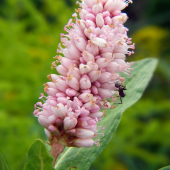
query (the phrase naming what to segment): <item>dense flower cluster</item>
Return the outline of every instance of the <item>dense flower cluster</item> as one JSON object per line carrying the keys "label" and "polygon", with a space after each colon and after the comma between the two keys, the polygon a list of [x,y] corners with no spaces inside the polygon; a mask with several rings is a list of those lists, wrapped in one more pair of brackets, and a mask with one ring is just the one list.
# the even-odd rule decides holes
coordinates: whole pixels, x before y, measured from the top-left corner
{"label": "dense flower cluster", "polygon": [[51,145],[55,143],[61,143],[59,145],[81,147],[92,147],[95,143],[99,144],[97,139],[93,140],[98,134],[98,129],[103,127],[99,127],[95,124],[100,120],[104,113],[99,110],[111,108],[111,104],[108,98],[112,98],[114,103],[116,100],[116,93],[117,89],[114,84],[117,82],[124,83],[124,78],[119,76],[119,72],[130,73],[132,63],[125,62],[126,56],[133,54],[134,45],[128,37],[127,34],[128,29],[123,25],[128,18],[126,14],[121,12],[131,1],[129,0],[83,0],[82,2],[78,2],[80,6],[73,15],[73,19],[70,19],[64,29],[68,34],[61,34],[61,42],[57,51],[56,61],[52,63],[52,67],[55,67],[57,71],[60,75],[56,74],[52,74],[47,77],[52,81],[45,83],[45,91],[48,95],[46,98],[42,93],[40,99],[43,99],[44,103],[38,102],[36,103],[34,113],[38,118],[39,123],[45,128],[45,132]]}

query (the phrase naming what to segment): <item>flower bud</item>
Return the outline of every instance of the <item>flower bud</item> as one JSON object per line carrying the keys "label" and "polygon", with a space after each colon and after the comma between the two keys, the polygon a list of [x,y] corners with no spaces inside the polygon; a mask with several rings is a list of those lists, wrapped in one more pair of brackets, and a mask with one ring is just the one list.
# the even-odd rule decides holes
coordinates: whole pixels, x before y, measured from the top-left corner
{"label": "flower bud", "polygon": [[90,53],[89,52],[84,50],[82,55],[84,59],[86,62],[94,60],[94,56]]}
{"label": "flower bud", "polygon": [[104,24],[104,20],[102,14],[100,12],[98,15],[97,13],[96,20],[96,25],[101,28],[102,28]]}
{"label": "flower bud", "polygon": [[98,3],[94,4],[92,8],[92,11],[96,16],[99,12],[100,14],[103,10],[103,5],[101,3]]}
{"label": "flower bud", "polygon": [[76,131],[75,136],[77,136],[79,138],[84,138],[82,139],[90,138],[94,137],[94,132],[90,130],[82,128],[76,128]]}
{"label": "flower bud", "polygon": [[103,47],[103,48],[108,46],[107,42],[105,42],[107,41],[102,38],[94,37],[96,38],[92,38],[91,41],[91,43],[99,47]]}
{"label": "flower bud", "polygon": [[92,82],[96,81],[101,75],[101,71],[91,71],[88,75],[91,81]]}
{"label": "flower bud", "polygon": [[93,5],[97,3],[97,0],[84,0],[85,4],[89,7],[91,8]]}
{"label": "flower bud", "polygon": [[86,75],[80,79],[80,88],[83,89],[89,89],[91,86],[91,82],[88,76]]}
{"label": "flower bud", "polygon": [[111,98],[112,97],[112,93],[111,90],[108,89],[98,88],[98,95],[100,95],[102,99],[103,97],[104,99],[107,98]]}
{"label": "flower bud", "polygon": [[68,69],[61,65],[60,65],[58,66],[57,66],[56,70],[57,70],[59,74],[66,76],[68,71]]}
{"label": "flower bud", "polygon": [[67,80],[66,81],[68,85],[69,86],[75,90],[77,90],[78,92],[79,88],[79,84],[78,80],[74,77],[69,75],[68,73],[67,75]]}
{"label": "flower bud", "polygon": [[65,92],[68,87],[68,86],[64,80],[59,79],[59,80],[56,81],[55,84],[58,89],[63,92]]}
{"label": "flower bud", "polygon": [[78,138],[73,141],[74,146],[79,147],[90,147],[94,145],[96,143],[91,139],[84,139]]}
{"label": "flower bud", "polygon": [[56,105],[58,106],[54,107],[52,105],[51,109],[55,115],[62,119],[64,119],[65,118],[67,114],[64,106],[62,103],[60,103],[58,104]]}
{"label": "flower bud", "polygon": [[64,129],[67,130],[73,129],[76,125],[77,123],[77,119],[75,118],[65,117],[64,120]]}
{"label": "flower bud", "polygon": [[98,112],[100,111],[93,113],[92,112],[89,116],[89,117],[94,118],[101,118],[103,116],[103,112]]}
{"label": "flower bud", "polygon": [[38,117],[38,121],[43,127],[48,128],[49,124],[48,120],[42,115],[39,115]]}
{"label": "flower bud", "polygon": [[66,90],[66,93],[69,97],[76,96],[78,93],[76,90],[69,88]]}
{"label": "flower bud", "polygon": [[83,74],[87,73],[91,71],[91,67],[88,65],[80,64],[79,69],[80,69],[80,73]]}

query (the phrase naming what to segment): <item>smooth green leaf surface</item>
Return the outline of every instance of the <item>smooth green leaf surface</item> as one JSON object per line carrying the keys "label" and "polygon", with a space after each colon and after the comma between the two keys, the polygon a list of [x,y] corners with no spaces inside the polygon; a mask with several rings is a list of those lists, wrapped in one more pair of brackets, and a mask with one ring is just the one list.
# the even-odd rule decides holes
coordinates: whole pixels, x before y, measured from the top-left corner
{"label": "smooth green leaf surface", "polygon": [[164,167],[158,170],[170,170],[170,166],[165,166],[167,167]]}
{"label": "smooth green leaf surface", "polygon": [[0,151],[0,170],[10,170],[6,162],[4,157]]}
{"label": "smooth green leaf surface", "polygon": [[[64,152],[59,156],[55,165],[55,169],[58,170],[68,170],[72,168],[73,167],[78,169],[76,170],[87,170],[91,164],[102,151],[109,142],[117,128],[121,118],[123,112],[129,107],[139,100],[153,74],[154,71],[158,60],[151,58],[147,59],[145,59],[134,63],[133,68],[134,69],[131,73],[130,77],[126,76],[126,79],[125,84],[127,88],[125,98],[123,98],[123,104],[118,104],[116,108],[114,109],[109,109],[106,113],[106,117],[103,117],[101,121],[97,124],[99,125],[103,125],[105,126],[105,130],[101,131],[104,132],[104,137],[100,136],[97,137],[100,138],[100,146],[94,146],[90,148],[75,148],[73,147],[65,148]],[[133,124],[132,127],[133,129]]]}
{"label": "smooth green leaf surface", "polygon": [[24,170],[54,170],[53,166],[52,163],[53,165],[53,160],[54,160],[49,154],[44,144],[41,140],[35,140],[35,141],[31,146],[28,151],[28,161],[25,166]]}

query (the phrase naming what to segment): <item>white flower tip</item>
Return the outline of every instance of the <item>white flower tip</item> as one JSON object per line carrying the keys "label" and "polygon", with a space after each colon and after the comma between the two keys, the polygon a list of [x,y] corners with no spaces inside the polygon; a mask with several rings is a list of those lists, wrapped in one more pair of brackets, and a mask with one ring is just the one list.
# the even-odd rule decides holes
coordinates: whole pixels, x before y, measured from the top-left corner
{"label": "white flower tip", "polygon": [[102,38],[94,37],[96,38],[92,38],[91,41],[91,43],[99,47],[104,47],[102,48],[107,47],[108,47],[108,45],[106,41],[107,40],[105,40]]}

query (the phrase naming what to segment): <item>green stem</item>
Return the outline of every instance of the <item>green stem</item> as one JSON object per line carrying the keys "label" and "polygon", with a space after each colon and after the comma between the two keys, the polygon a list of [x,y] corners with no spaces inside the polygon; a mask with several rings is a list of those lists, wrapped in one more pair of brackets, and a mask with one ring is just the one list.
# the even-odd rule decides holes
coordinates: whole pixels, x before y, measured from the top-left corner
{"label": "green stem", "polygon": [[60,153],[62,153],[66,145],[64,143],[61,139],[57,140],[55,139],[57,138],[54,138],[51,143],[51,148],[50,153],[54,158],[53,166],[55,166],[56,161]]}

